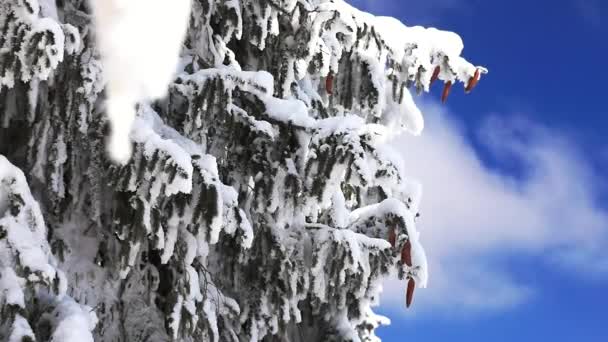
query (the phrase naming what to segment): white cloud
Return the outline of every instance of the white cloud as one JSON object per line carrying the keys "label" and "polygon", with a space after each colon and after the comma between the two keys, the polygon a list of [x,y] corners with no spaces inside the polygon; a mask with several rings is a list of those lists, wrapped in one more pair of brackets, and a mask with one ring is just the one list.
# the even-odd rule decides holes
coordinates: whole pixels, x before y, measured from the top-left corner
{"label": "white cloud", "polygon": [[[457,122],[451,120],[444,108],[434,104],[424,104],[421,108],[425,114],[425,130],[420,137],[402,136],[394,144],[402,149],[408,176],[422,182],[424,189],[418,228],[429,259],[430,267],[429,288],[417,290],[415,310],[432,310],[440,308],[442,312],[453,312],[508,308],[528,299],[536,289],[518,279],[504,264],[497,260],[497,256],[527,256],[531,267],[537,267],[539,263],[559,266],[566,276],[579,276],[591,273],[608,272],[608,213],[598,205],[597,176],[581,151],[577,150],[575,142],[565,134],[545,128],[517,116],[490,115],[478,131],[479,143],[497,163],[517,167],[517,176],[507,174],[503,168],[491,168],[481,161],[478,153]],[[390,281],[386,287],[383,303],[403,305],[403,284]]]}

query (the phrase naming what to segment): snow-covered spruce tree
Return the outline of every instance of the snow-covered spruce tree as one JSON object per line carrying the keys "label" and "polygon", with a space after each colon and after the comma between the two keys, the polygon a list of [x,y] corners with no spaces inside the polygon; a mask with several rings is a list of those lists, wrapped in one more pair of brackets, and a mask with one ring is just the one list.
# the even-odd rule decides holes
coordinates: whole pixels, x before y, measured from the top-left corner
{"label": "snow-covered spruce tree", "polygon": [[[0,340],[24,341],[246,341],[377,341],[373,330],[387,320],[374,314],[371,307],[378,302],[383,276],[395,271],[408,282],[408,302],[414,285],[425,287],[427,278],[426,260],[415,225],[421,189],[404,176],[407,171],[384,141],[401,132],[420,133],[424,124],[410,92],[428,91],[435,78],[445,82],[444,100],[454,82],[462,81],[470,91],[485,70],[461,59],[462,42],[457,34],[403,25],[396,20],[363,14],[340,0],[194,0],[178,73],[163,101],[139,103],[130,136],[134,151],[128,163],[119,166],[107,158],[104,137],[108,135],[105,84],[90,5],[84,0],[0,0],[0,155],[0,238]],[[163,26],[162,17],[149,22]]]}

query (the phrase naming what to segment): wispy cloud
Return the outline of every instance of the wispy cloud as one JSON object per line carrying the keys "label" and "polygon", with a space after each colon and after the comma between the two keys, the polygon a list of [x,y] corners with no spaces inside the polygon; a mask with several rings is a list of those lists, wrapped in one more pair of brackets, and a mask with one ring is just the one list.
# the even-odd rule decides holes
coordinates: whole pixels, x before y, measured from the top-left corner
{"label": "wispy cloud", "polygon": [[604,2],[605,4],[605,0],[572,0],[575,8],[578,12],[578,13],[586,23],[598,29],[601,25],[602,13],[602,8],[601,3]]}
{"label": "wispy cloud", "polygon": [[[425,130],[420,137],[402,136],[395,146],[407,146],[402,150],[408,175],[422,183],[424,190],[421,206],[422,214],[418,227],[429,258],[431,276],[428,289],[418,291],[416,297],[418,310],[433,310],[439,305],[446,308],[471,310],[504,309],[516,305],[529,298],[535,291],[531,284],[522,283],[497,257],[502,256],[529,256],[532,264],[557,265],[568,274],[608,274],[608,212],[599,206],[598,178],[583,153],[577,149],[575,142],[563,133],[543,127],[520,116],[506,115],[491,115],[479,129],[478,134],[480,145],[497,163],[517,168],[517,175],[506,172],[504,167],[491,168],[480,159],[479,154],[457,122],[453,121],[443,107],[433,104],[423,104],[422,108],[426,119]],[[397,282],[388,282],[384,302],[403,304],[393,298],[403,298],[403,285]]]}

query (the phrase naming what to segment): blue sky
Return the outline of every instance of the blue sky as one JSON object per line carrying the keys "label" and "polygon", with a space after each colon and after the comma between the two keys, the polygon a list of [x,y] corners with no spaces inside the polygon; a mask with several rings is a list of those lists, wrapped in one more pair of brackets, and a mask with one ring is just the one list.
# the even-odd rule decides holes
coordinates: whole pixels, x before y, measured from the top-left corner
{"label": "blue sky", "polygon": [[392,326],[378,329],[383,341],[538,341],[608,341],[608,178],[605,171],[608,164],[608,113],[606,109],[608,70],[602,63],[608,56],[608,23],[602,22],[608,14],[608,1],[596,0],[523,1],[461,0],[353,0],[350,4],[378,15],[392,15],[409,25],[433,26],[459,33],[465,42],[464,56],[474,63],[486,66],[491,70],[470,96],[455,88],[445,107],[438,104],[440,85],[418,99],[427,121],[422,137],[403,137],[397,146],[407,146],[404,156],[411,175],[423,183],[422,215],[419,226],[431,266],[429,288],[417,291],[413,310],[404,310],[402,283],[388,282],[380,311],[391,318]]}

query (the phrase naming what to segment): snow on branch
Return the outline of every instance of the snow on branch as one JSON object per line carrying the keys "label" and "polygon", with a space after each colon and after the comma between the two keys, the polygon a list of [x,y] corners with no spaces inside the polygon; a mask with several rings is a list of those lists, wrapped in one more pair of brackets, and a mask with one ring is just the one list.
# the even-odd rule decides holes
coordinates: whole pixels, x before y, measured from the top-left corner
{"label": "snow on branch", "polygon": [[66,295],[67,283],[64,273],[57,268],[57,262],[53,256],[47,240],[47,230],[38,203],[33,199],[23,173],[9,162],[4,156],[0,155],[0,313],[3,317],[0,321],[0,337],[6,337],[9,341],[36,340],[32,327],[36,329],[40,324],[45,324],[49,327],[48,336],[39,336],[46,340],[58,340],[71,342],[82,341],[93,341],[91,333],[97,321],[90,307],[79,304]]}
{"label": "snow on branch", "polygon": [[33,79],[46,80],[64,58],[64,53],[71,54],[75,53],[80,47],[80,37],[76,28],[69,24],[62,24],[55,18],[41,17],[40,6],[37,0],[29,0],[17,1],[1,0],[0,5],[0,88],[5,86],[11,88],[19,81],[26,82]]}

